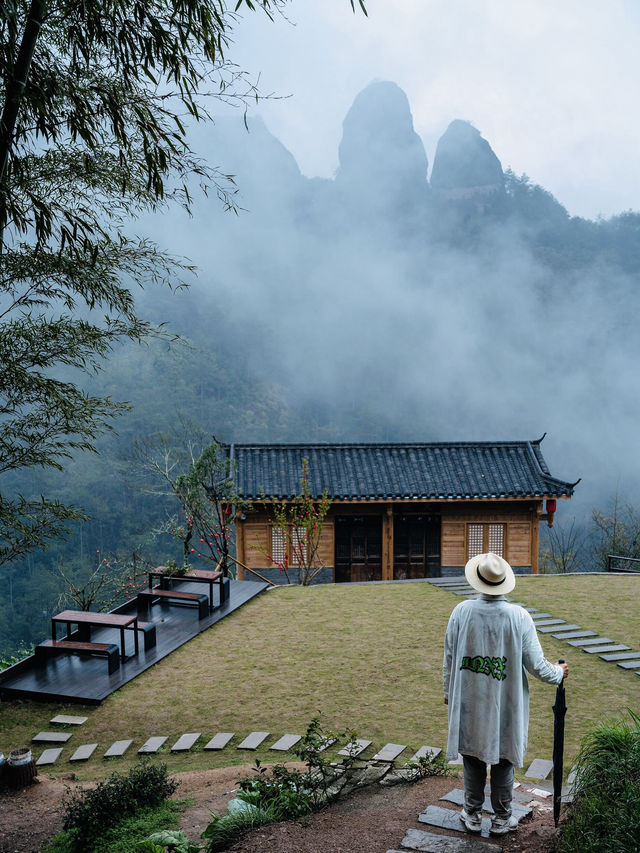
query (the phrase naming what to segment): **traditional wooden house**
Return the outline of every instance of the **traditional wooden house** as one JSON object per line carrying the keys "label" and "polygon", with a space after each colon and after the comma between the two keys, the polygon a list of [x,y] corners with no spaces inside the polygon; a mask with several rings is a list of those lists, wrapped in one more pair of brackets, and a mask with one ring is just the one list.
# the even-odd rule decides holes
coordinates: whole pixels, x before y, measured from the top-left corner
{"label": "traditional wooden house", "polygon": [[570,498],[577,483],[569,483],[552,477],[542,455],[539,441],[433,443],[229,445],[238,495],[251,503],[251,509],[238,511],[236,544],[240,578],[252,576],[245,569],[253,570],[276,583],[286,582],[276,564],[281,559],[285,541],[270,512],[270,499],[289,500],[300,493],[303,459],[308,460],[308,484],[314,497],[326,492],[332,503],[322,529],[317,558],[324,568],[315,580],[345,582],[420,578],[461,574],[469,557],[488,550],[504,556],[518,573],[538,572],[539,526],[543,520],[552,526],[557,500]]}

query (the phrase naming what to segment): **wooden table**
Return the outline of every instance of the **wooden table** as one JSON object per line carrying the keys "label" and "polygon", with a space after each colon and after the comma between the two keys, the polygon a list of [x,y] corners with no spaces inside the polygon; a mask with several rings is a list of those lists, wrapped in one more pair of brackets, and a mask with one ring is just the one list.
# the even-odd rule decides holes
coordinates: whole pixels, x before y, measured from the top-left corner
{"label": "wooden table", "polygon": [[91,627],[113,627],[120,629],[120,638],[121,660],[126,660],[125,647],[125,629],[132,629],[134,633],[135,656],[139,654],[138,629],[138,619],[137,614],[131,615],[112,613],[100,613],[88,611],[65,610],[51,618],[52,630],[52,640],[56,641],[56,629],[58,624],[66,624],[66,640],[71,639],[71,625],[75,623],[84,639],[89,639]]}
{"label": "wooden table", "polygon": [[208,584],[209,588],[209,610],[213,611],[214,607],[213,602],[213,585],[216,583],[220,585],[220,601],[221,605],[225,601],[226,586],[224,582],[223,573],[219,571],[197,570],[193,570],[184,575],[170,575],[159,570],[149,570],[149,588],[152,589],[154,577],[159,579],[161,588],[167,588],[162,585],[170,580],[181,582],[194,582],[202,584]]}

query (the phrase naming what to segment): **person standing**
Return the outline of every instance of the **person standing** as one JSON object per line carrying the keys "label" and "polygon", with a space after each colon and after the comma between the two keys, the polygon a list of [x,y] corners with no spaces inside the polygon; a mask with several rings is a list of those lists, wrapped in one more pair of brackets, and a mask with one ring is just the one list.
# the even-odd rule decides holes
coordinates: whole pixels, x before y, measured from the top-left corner
{"label": "person standing", "polygon": [[491,801],[494,812],[490,830],[492,835],[502,835],[517,828],[517,820],[510,813],[515,766],[523,765],[527,745],[529,716],[529,693],[527,672],[549,684],[559,684],[568,674],[567,664],[553,664],[545,658],[532,618],[523,607],[507,602],[504,596],[514,589],[516,582],[512,568],[506,560],[492,552],[474,556],[465,566],[465,576],[470,585],[481,594],[479,598],[463,601],[453,609],[445,635],[443,669],[444,700],[448,707],[448,732],[447,759],[452,761],[462,754],[465,790],[464,807],[459,817],[469,832],[480,832],[487,770],[490,766]]}

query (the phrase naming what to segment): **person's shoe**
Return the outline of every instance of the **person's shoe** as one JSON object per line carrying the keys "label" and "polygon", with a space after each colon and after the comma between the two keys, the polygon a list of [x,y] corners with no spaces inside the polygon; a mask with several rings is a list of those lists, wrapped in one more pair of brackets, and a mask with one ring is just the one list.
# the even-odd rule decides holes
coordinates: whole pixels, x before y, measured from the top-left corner
{"label": "person's shoe", "polygon": [[490,834],[495,835],[504,835],[511,831],[516,831],[518,827],[518,820],[512,815],[507,818],[502,818],[494,817],[491,822],[490,830]]}
{"label": "person's shoe", "polygon": [[472,814],[467,813],[464,809],[458,816],[469,832],[477,833],[481,832],[482,826],[482,822],[481,813],[477,812]]}

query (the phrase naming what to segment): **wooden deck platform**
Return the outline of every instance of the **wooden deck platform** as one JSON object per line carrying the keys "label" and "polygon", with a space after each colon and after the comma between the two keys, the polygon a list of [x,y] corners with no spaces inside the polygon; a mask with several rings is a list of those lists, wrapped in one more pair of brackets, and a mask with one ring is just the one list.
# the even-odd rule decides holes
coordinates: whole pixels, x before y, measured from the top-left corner
{"label": "wooden deck platform", "polygon": [[[127,658],[114,673],[109,675],[103,659],[72,655],[57,656],[40,663],[31,656],[0,673],[0,695],[4,700],[17,698],[53,702],[99,704],[112,693],[200,633],[218,622],[266,589],[268,584],[260,582],[231,580],[228,599],[203,618],[198,619],[198,609],[164,601],[156,602],[140,615],[147,621],[156,624],[156,645],[146,651],[142,642],[137,656]],[[92,641],[104,643],[119,643],[118,628],[104,628],[92,632]],[[120,613],[136,613],[136,604],[135,600],[116,609]],[[183,589],[190,592],[201,591],[196,584],[191,583]],[[209,594],[209,584],[203,583],[202,592]],[[177,582],[174,588],[179,590],[182,586]]]}

